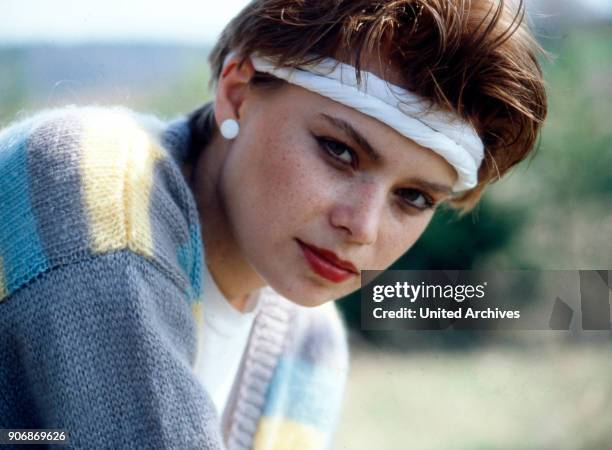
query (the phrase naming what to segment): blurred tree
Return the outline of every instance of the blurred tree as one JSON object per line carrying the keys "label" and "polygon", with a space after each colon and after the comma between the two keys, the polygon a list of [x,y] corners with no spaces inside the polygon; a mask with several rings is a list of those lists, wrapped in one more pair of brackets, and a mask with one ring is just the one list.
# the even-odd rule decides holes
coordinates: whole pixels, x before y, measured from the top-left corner
{"label": "blurred tree", "polygon": [[[533,168],[543,182],[556,188],[549,190],[553,200],[563,201],[569,197],[582,198],[586,196],[599,198],[612,195],[612,127],[609,120],[612,109],[612,27],[605,26],[594,29],[574,31],[561,40],[546,42],[555,57],[544,68],[549,86],[550,112],[542,137],[542,157],[534,161]],[[551,164],[553,156],[555,163]]]}

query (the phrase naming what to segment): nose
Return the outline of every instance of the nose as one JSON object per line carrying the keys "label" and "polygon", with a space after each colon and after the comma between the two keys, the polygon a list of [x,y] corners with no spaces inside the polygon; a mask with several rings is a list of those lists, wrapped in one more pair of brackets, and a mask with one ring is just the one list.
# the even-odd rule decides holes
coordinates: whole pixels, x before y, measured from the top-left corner
{"label": "nose", "polygon": [[370,245],[375,243],[379,234],[382,216],[384,211],[385,197],[385,191],[375,183],[371,182],[363,182],[358,186],[353,185],[353,188],[335,203],[330,214],[330,222],[335,228],[342,229],[346,234],[349,241],[357,244],[366,245]]}

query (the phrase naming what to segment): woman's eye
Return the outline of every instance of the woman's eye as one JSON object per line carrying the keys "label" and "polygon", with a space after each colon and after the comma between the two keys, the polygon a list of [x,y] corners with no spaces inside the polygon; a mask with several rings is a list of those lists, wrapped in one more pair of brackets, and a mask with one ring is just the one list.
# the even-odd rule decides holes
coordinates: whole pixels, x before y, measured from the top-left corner
{"label": "woman's eye", "polygon": [[424,210],[429,209],[434,207],[434,201],[426,195],[421,191],[417,189],[409,188],[399,189],[398,194],[402,200],[404,202],[409,206],[413,207],[420,210]]}
{"label": "woman's eye", "polygon": [[339,161],[344,164],[349,165],[352,167],[356,167],[357,163],[357,156],[353,150],[345,144],[341,142],[332,139],[326,138],[318,138],[319,143],[324,150],[333,158]]}

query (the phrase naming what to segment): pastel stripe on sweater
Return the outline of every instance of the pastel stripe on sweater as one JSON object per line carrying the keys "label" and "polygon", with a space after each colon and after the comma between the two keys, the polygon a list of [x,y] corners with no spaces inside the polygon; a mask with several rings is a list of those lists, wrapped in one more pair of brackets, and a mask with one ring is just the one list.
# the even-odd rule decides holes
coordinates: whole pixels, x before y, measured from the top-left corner
{"label": "pastel stripe on sweater", "polygon": [[200,237],[200,228],[192,224],[189,228],[189,239],[177,248],[177,259],[179,264],[185,273],[189,276],[190,282],[189,284],[192,288],[192,292],[188,293],[189,298],[196,301],[201,298],[202,293],[201,278],[201,271],[204,258],[202,250],[202,245]]}
{"label": "pastel stripe on sweater", "polygon": [[83,153],[82,160],[82,168],[85,202],[87,208],[91,230],[92,250],[97,253],[102,253],[128,247],[137,253],[153,258],[153,240],[149,215],[150,195],[155,161],[163,156],[162,150],[152,142],[147,134],[128,115],[101,110],[87,117],[82,140]]}
{"label": "pastel stripe on sweater", "polygon": [[308,425],[279,417],[262,417],[259,422],[258,429],[253,446],[253,450],[321,450],[325,448],[326,435],[320,431]]}
{"label": "pastel stripe on sweater", "polygon": [[[279,361],[274,374],[263,415],[268,417],[283,416],[290,420],[302,423],[324,432],[328,432],[328,427],[333,424],[333,419],[337,412],[332,406],[339,403],[341,392],[340,378],[333,370],[321,365],[315,365],[298,357],[284,356]],[[284,381],[277,384],[276,379]]]}
{"label": "pastel stripe on sweater", "polygon": [[29,189],[30,181],[27,165],[27,150],[30,134],[36,122],[31,120],[22,123],[14,130],[7,131],[7,136],[0,132],[0,193],[2,193],[2,202],[0,202],[0,255],[3,259],[4,273],[4,294],[0,299],[1,300],[24,284],[30,281],[40,273],[49,269],[49,263],[43,250],[37,229],[37,220],[34,214],[30,200]]}
{"label": "pastel stripe on sweater", "polygon": [[[0,253],[3,265],[0,275],[0,301],[42,273],[60,265],[72,263],[90,255],[128,248],[160,263],[178,283],[186,286],[185,295],[190,302],[201,296],[201,283],[198,277],[202,263],[201,244],[195,209],[183,187],[180,173],[158,141],[159,137],[133,113],[122,108],[68,108],[43,113],[5,129],[0,134]],[[179,199],[179,204],[171,205],[167,193],[153,204],[152,191],[156,172],[172,180],[174,196]],[[171,223],[173,234],[163,234],[153,228],[152,221],[159,228],[159,220],[164,220],[163,230]]]}

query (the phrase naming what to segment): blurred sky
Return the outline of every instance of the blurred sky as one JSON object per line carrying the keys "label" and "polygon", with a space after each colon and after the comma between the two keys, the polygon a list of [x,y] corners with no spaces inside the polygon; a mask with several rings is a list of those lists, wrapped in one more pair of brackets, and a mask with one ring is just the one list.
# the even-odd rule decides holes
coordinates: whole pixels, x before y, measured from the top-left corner
{"label": "blurred sky", "polygon": [[136,0],[0,0],[0,44],[40,42],[67,44],[91,41],[153,41],[177,43],[200,44],[213,41],[220,32],[223,26],[247,4],[249,0],[168,0],[164,1]]}
{"label": "blurred sky", "polygon": [[[136,41],[199,44],[212,42],[227,22],[246,4],[249,0],[178,0],[153,2],[146,0],[0,0],[0,44],[42,43],[71,44],[92,41],[101,42],[124,41]],[[596,16],[612,17],[612,0],[528,0],[528,3],[556,5],[560,10],[588,12]]]}

